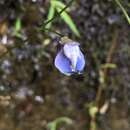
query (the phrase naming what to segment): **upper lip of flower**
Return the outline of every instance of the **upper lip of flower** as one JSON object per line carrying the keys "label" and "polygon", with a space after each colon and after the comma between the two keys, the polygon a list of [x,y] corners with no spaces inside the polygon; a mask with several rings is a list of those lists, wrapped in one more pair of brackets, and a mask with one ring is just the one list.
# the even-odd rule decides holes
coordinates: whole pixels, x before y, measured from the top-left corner
{"label": "upper lip of flower", "polygon": [[63,51],[64,55],[70,60],[71,64],[72,71],[76,71],[76,67],[79,56],[80,58],[80,53],[79,44],[78,44],[74,42],[70,43],[69,43],[65,45],[64,44]]}

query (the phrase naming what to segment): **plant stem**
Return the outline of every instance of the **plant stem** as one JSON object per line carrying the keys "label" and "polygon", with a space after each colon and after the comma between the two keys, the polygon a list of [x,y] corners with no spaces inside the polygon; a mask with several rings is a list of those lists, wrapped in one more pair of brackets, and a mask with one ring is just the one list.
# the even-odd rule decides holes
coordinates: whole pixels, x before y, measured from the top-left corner
{"label": "plant stem", "polygon": [[[114,34],[112,44],[108,52],[107,58],[106,59],[106,63],[112,63],[113,55],[114,57],[115,50],[117,46],[117,42],[118,32],[117,30]],[[104,91],[103,85],[101,82],[98,87],[98,89],[95,102],[96,102],[97,107],[99,107],[99,105],[102,95],[103,89]],[[107,80],[109,68],[106,67],[105,69],[104,67],[103,74],[104,78],[103,76],[105,82],[103,83],[106,83],[106,78]]]}

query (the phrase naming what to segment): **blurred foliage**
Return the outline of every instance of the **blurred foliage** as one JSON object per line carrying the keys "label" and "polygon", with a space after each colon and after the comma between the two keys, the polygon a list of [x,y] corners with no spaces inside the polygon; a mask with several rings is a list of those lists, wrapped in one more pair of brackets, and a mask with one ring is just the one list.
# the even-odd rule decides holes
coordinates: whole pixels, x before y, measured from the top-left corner
{"label": "blurred foliage", "polygon": [[[80,37],[80,34],[74,22],[68,13],[69,9],[69,7],[66,8],[66,7],[66,5],[62,2],[58,0],[50,0],[50,6],[47,18],[48,19],[46,20],[51,22],[47,23],[46,28],[51,28],[53,20],[54,16],[55,18],[55,13],[58,13],[65,22],[73,32],[76,36]],[[62,13],[59,13],[63,10],[64,10]],[[66,9],[65,11],[64,9],[65,7]]]}
{"label": "blurred foliage", "polygon": [[48,128],[51,130],[57,130],[58,125],[61,123],[72,124],[72,120],[70,118],[66,117],[62,117],[58,118],[53,121],[49,123],[48,124]]}
{"label": "blurred foliage", "polygon": [[21,38],[22,37],[20,32],[22,28],[22,26],[21,19],[18,17],[15,22],[14,29],[14,36]]}
{"label": "blurred foliage", "polygon": [[115,0],[118,5],[121,9],[129,24],[130,24],[130,18],[128,14],[126,9],[123,7],[122,3],[123,2],[119,0]]}
{"label": "blurred foliage", "polygon": [[104,64],[100,67],[102,68],[106,68],[115,69],[117,67],[116,64],[108,63]]}

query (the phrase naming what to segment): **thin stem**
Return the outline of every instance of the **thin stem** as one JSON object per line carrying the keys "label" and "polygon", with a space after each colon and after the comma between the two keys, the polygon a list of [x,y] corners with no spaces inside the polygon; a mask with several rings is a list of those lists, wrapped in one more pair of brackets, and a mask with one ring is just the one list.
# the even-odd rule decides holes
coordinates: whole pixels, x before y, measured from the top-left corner
{"label": "thin stem", "polygon": [[[117,46],[117,43],[118,31],[116,31],[113,38],[112,44],[108,52],[107,58],[106,59],[106,63],[112,63],[113,55],[114,57],[115,50]],[[103,87],[101,82],[98,87],[98,89],[96,97],[96,102],[95,100],[97,107],[99,107],[100,100],[102,96],[103,91]],[[104,79],[105,81],[105,83],[108,75],[109,68],[104,68],[103,73]]]}
{"label": "thin stem", "polygon": [[65,36],[60,33],[49,28],[43,28],[46,30],[54,33],[60,36],[61,37],[62,37]]}

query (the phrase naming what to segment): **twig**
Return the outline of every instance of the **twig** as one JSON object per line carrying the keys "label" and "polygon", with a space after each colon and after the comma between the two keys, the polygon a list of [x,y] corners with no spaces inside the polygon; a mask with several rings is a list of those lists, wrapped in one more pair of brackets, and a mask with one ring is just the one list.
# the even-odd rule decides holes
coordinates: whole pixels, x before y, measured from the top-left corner
{"label": "twig", "polygon": [[[48,28],[50,29],[47,28],[45,28],[43,29],[54,33],[60,36],[61,37],[65,36],[60,33],[56,31],[53,31],[55,30]],[[41,31],[42,31],[42,30],[41,29]]]}
{"label": "twig", "polygon": [[[115,50],[117,46],[117,41],[118,33],[118,29],[114,34],[112,44],[108,52],[107,58],[106,59],[106,63],[112,63],[113,55],[114,57]],[[98,89],[95,102],[96,102],[97,107],[99,107],[99,105],[101,98],[103,90],[103,87],[101,82],[98,87]],[[109,68],[107,66],[106,68],[104,68],[103,73],[105,84],[106,82],[106,78],[107,80]]]}

